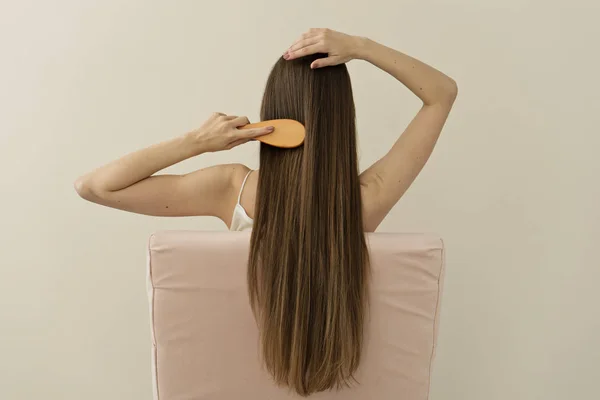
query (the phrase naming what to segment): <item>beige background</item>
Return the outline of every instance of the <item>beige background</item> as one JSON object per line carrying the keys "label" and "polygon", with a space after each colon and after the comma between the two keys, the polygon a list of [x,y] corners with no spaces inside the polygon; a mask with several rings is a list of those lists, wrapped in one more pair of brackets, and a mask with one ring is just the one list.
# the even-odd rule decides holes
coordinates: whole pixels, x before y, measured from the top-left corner
{"label": "beige background", "polygon": [[[225,229],[219,221],[209,218],[163,219],[132,215],[88,204],[78,198],[71,184],[79,174],[132,150],[177,135],[199,125],[212,110],[245,115],[256,121],[262,91],[270,66],[296,36],[311,27],[327,27],[370,37],[429,62],[459,81],[460,97],[431,161],[413,187],[384,222],[379,231],[434,231],[444,236],[448,249],[448,269],[432,400],[600,398],[600,302],[599,283],[600,195],[598,187],[600,131],[598,28],[599,9],[596,0],[554,1],[513,0],[393,1],[153,1],[60,1],[2,1],[0,7],[0,166],[1,170],[0,399],[150,399],[150,340],[145,287],[145,248],[148,235],[157,229]],[[357,106],[362,169],[384,154],[419,107],[418,101],[390,77],[363,62],[350,63]],[[257,146],[247,145],[230,152],[205,155],[172,168],[181,171],[223,162],[241,162],[257,167]]]}

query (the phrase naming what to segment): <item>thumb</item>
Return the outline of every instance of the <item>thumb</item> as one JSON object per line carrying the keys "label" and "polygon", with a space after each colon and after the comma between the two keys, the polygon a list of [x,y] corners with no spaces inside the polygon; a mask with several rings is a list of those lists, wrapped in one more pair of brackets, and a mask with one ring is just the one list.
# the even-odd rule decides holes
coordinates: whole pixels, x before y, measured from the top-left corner
{"label": "thumb", "polygon": [[322,68],[322,67],[331,66],[339,64],[341,60],[339,56],[328,56],[330,57],[322,58],[318,59],[312,62],[310,66],[312,70],[313,69]]}

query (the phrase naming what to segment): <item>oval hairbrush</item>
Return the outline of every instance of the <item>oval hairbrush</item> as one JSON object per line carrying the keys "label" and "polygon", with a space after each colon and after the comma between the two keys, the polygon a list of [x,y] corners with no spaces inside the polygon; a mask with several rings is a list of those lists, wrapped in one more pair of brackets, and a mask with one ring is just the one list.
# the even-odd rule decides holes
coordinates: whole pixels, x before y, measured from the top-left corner
{"label": "oval hairbrush", "polygon": [[275,147],[284,148],[294,148],[303,144],[305,137],[305,128],[300,122],[289,119],[278,119],[274,120],[269,120],[256,123],[252,123],[238,128],[243,129],[259,128],[269,126],[274,126],[274,132],[256,138],[256,140]]}

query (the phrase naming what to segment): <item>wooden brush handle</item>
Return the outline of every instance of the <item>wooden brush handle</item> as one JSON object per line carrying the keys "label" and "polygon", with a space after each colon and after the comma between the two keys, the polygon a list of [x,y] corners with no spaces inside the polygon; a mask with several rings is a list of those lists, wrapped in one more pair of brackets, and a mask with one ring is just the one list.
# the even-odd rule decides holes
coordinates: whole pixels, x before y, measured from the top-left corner
{"label": "wooden brush handle", "polygon": [[249,124],[239,128],[240,129],[245,129],[260,128],[268,126],[274,126],[274,132],[259,137],[255,139],[258,140],[269,145],[282,148],[294,148],[303,144],[305,137],[305,128],[300,122],[289,119],[279,119],[275,120],[268,120]]}

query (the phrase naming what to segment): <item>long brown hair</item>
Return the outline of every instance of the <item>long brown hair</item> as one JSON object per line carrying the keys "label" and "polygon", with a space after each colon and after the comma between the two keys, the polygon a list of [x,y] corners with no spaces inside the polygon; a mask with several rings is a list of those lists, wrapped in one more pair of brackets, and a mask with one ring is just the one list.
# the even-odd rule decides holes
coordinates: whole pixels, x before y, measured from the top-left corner
{"label": "long brown hair", "polygon": [[349,74],[345,65],[310,70],[310,63],[323,54],[291,61],[279,60],[273,68],[266,84],[261,111],[261,120],[288,118],[302,122],[306,129],[305,143],[297,149],[280,149],[261,143],[259,173],[254,223],[249,254],[248,281],[250,300],[259,328],[262,353],[265,365],[277,384],[287,386],[304,397],[316,392],[350,385],[360,361],[367,296],[368,252],[363,231],[362,210],[356,144],[355,111]]}

